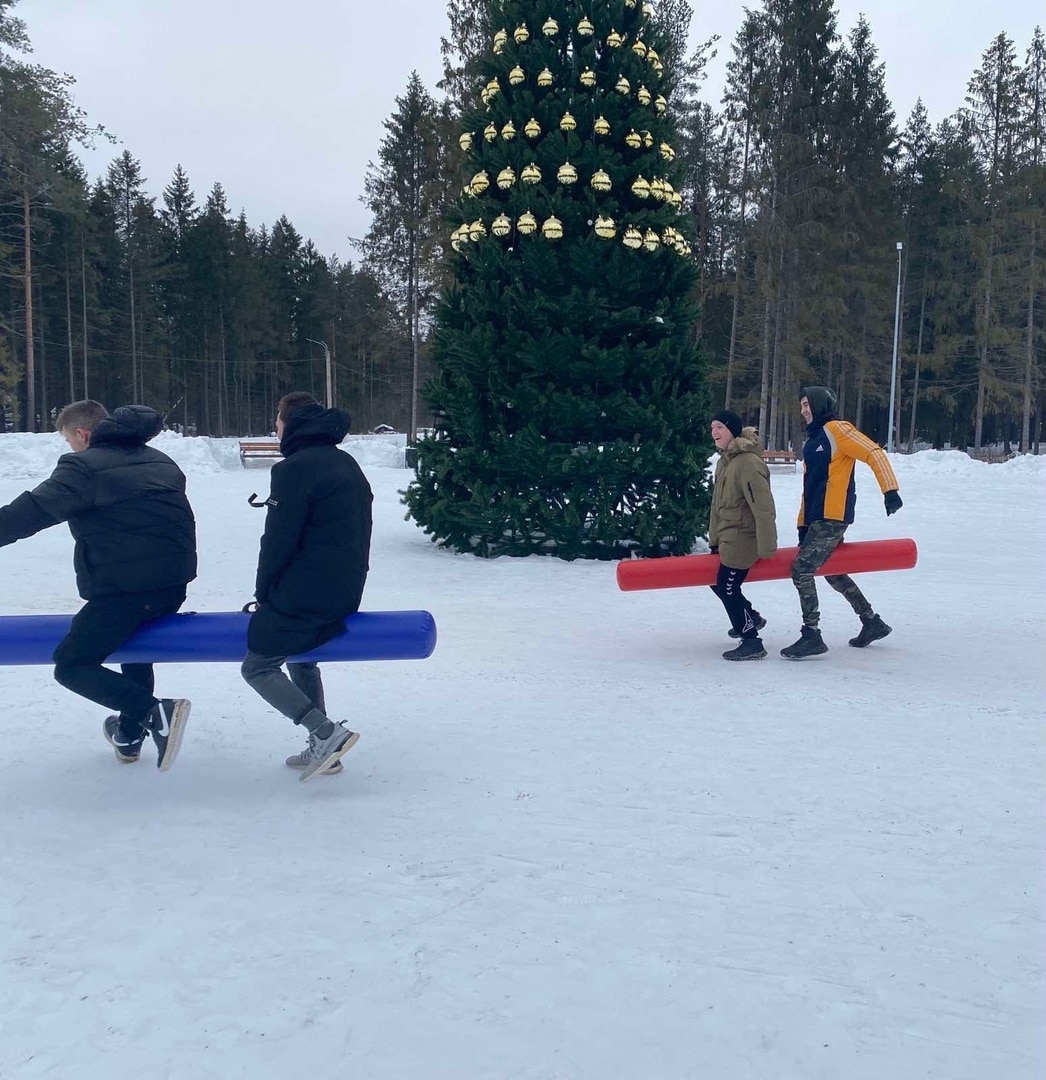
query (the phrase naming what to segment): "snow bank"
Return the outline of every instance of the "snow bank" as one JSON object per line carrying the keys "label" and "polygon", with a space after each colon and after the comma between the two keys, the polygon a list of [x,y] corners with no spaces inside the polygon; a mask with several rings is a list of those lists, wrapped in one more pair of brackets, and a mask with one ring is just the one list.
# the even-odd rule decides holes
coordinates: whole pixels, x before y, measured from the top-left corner
{"label": "snow bank", "polygon": [[[68,452],[68,445],[59,433],[0,433],[0,478],[36,483],[48,476],[61,454]],[[169,455],[187,475],[206,475],[241,469],[237,438],[186,437],[170,431],[164,431],[151,441],[151,445]],[[386,435],[350,435],[342,445],[366,468],[403,468],[406,439],[404,434]],[[251,468],[268,467],[272,462],[254,462]]]}

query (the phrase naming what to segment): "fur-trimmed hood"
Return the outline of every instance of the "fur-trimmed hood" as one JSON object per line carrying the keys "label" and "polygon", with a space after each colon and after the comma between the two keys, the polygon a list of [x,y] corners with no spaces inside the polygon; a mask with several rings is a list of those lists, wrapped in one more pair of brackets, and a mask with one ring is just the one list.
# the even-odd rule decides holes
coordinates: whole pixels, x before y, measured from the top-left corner
{"label": "fur-trimmed hood", "polygon": [[762,451],[762,440],[756,427],[748,426],[742,429],[741,434],[733,439],[724,453],[728,456],[743,453],[753,453],[761,455]]}

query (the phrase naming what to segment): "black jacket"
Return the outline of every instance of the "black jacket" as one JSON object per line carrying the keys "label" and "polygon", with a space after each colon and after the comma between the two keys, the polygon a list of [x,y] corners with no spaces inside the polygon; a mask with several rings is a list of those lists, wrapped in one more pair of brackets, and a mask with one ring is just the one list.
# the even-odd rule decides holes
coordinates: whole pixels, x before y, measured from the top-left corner
{"label": "black jacket", "polygon": [[185,476],[169,457],[145,444],[161,430],[161,418],[150,408],[135,405],[120,407],[95,427],[87,450],[62,455],[50,478],[0,510],[0,546],[7,545],[66,520],[75,541],[74,560],[78,591],[85,600],[107,595],[138,593],[183,585],[195,578],[197,569],[195,521],[185,494]]}
{"label": "black jacket", "polygon": [[250,651],[269,656],[294,655],[316,647],[341,631],[344,618],[359,609],[367,576],[372,524],[372,492],[356,460],[337,446],[349,431],[349,417],[345,412],[316,405],[299,410],[286,425],[280,448],[286,459],[273,466],[264,533],[262,537],[255,590],[260,607],[252,617],[247,637]]}

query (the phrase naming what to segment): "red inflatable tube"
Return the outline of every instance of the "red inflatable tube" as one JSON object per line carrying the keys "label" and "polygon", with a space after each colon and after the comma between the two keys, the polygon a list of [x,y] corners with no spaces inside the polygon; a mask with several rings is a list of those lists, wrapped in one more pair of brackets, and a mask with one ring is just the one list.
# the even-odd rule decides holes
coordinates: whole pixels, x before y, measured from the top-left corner
{"label": "red inflatable tube", "polygon": [[[705,554],[654,559],[625,560],[617,564],[617,584],[622,591],[634,591],[686,587],[710,586],[715,583],[720,563],[719,555]],[[842,542],[816,574],[825,575],[912,569],[917,563],[917,549],[915,540],[907,538],[870,541]],[[795,547],[779,549],[771,558],[758,560],[749,571],[746,582],[789,578],[792,564],[799,549]]]}

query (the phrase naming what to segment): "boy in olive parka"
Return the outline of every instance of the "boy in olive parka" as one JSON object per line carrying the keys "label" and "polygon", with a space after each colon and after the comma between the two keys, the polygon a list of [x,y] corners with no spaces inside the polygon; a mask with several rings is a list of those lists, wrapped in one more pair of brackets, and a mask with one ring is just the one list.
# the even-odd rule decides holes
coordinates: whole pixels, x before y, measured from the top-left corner
{"label": "boy in olive parka", "polygon": [[722,602],[731,621],[731,636],[741,638],[738,647],[723,654],[724,659],[733,661],[762,659],[767,655],[758,633],[766,623],[740,590],[751,566],[759,559],[775,555],[777,548],[776,509],[770,486],[769,472],[761,456],[761,441],[755,427],[744,428],[741,416],[729,410],[723,410],[712,417],[711,435],[721,455],[716,468],[711,507],[708,541],[712,551],[720,555],[720,566],[713,590]]}

